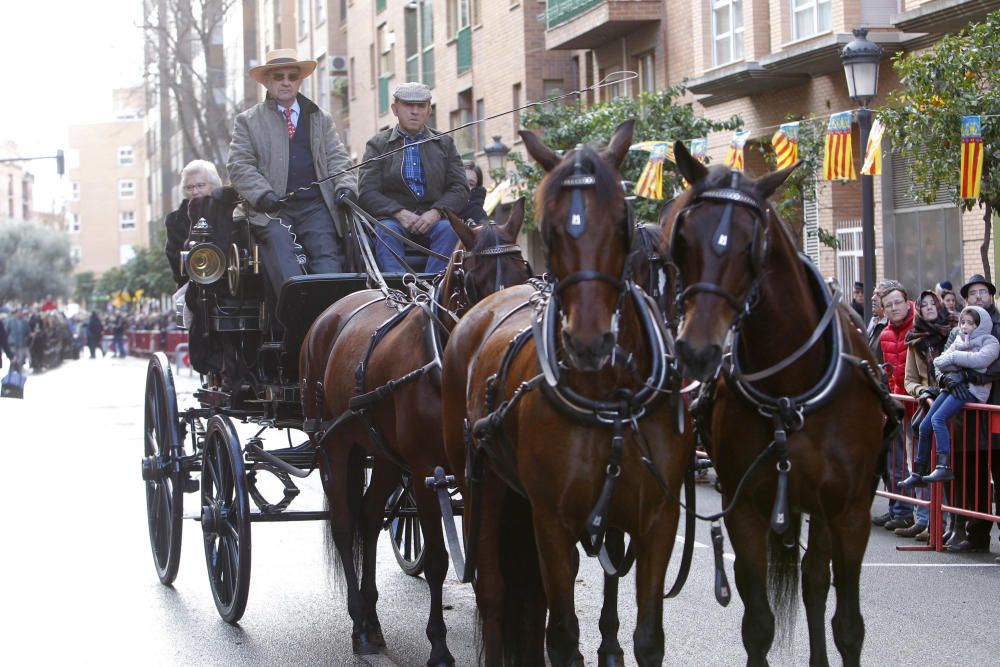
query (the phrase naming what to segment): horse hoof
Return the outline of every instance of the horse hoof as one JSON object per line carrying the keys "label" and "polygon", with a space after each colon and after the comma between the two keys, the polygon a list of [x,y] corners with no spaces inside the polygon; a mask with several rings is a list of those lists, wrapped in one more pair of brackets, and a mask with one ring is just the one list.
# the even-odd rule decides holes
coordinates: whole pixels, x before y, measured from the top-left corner
{"label": "horse hoof", "polygon": [[379,649],[385,646],[384,640],[381,640],[381,645],[376,643],[370,633],[364,632],[360,632],[352,634],[352,647],[355,655],[373,655],[379,653]]}
{"label": "horse hoof", "polygon": [[381,627],[377,627],[367,631],[368,640],[370,644],[379,648],[385,648],[386,644]]}
{"label": "horse hoof", "polygon": [[625,667],[624,654],[622,653],[603,654],[599,653],[597,663],[599,667]]}

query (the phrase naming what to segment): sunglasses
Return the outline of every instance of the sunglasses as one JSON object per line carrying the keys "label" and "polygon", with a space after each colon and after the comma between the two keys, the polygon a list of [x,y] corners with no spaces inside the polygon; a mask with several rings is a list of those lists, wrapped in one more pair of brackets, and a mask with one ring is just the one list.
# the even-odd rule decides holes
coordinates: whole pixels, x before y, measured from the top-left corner
{"label": "sunglasses", "polygon": [[274,72],[270,76],[273,81],[279,82],[287,79],[290,83],[299,80],[299,73],[296,72],[292,73],[288,73]]}

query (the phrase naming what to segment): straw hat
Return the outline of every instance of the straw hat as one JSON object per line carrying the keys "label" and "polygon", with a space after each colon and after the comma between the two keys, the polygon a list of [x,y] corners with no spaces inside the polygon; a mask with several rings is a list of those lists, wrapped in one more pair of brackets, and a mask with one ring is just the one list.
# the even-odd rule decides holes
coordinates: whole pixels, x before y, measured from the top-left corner
{"label": "straw hat", "polygon": [[267,73],[271,70],[288,67],[298,67],[300,74],[299,78],[303,79],[311,75],[317,66],[317,62],[313,60],[298,60],[296,49],[276,49],[267,53],[264,64],[251,68],[248,73],[256,81],[264,85]]}

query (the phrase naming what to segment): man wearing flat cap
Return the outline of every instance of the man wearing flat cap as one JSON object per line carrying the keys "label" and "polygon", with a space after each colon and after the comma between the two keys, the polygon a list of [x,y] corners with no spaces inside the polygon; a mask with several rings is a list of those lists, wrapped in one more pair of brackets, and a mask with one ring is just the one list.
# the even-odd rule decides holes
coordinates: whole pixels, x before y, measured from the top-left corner
{"label": "man wearing flat cap", "polygon": [[[356,181],[350,158],[339,136],[331,116],[299,92],[302,81],[316,70],[316,60],[298,60],[295,49],[278,49],[267,53],[265,64],[249,69],[249,75],[267,89],[265,100],[237,116],[227,166],[234,188],[250,203],[252,230],[261,250],[263,263],[276,296],[286,278],[307,273],[335,273],[344,271],[344,243],[346,220],[337,207],[346,199],[356,199]],[[337,173],[332,181],[310,185]]]}
{"label": "man wearing flat cap", "polygon": [[[444,214],[446,210],[461,211],[468,203],[469,193],[462,161],[451,137],[426,127],[426,122],[430,113],[431,90],[423,83],[407,82],[396,87],[391,108],[398,121],[396,126],[378,133],[368,141],[362,162],[402,147],[407,147],[381,160],[362,166],[359,173],[359,203],[386,227],[442,255],[449,256],[457,243],[457,238]],[[376,260],[380,269],[387,273],[403,272],[405,268],[400,260],[404,254],[403,242],[381,227],[377,231]],[[445,268],[446,261],[430,256],[424,271],[435,273]]]}

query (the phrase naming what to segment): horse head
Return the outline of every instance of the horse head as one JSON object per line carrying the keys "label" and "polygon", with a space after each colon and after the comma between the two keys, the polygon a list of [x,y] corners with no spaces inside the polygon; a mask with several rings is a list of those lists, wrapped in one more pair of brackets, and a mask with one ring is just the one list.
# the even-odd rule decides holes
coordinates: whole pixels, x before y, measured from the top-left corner
{"label": "horse head", "polygon": [[712,378],[720,367],[729,332],[737,330],[757,299],[770,242],[785,242],[785,235],[772,233],[770,221],[778,219],[767,199],[785,181],[796,165],[770,173],[755,180],[720,165],[708,168],[693,158],[681,142],[675,142],[675,153],[678,169],[691,185],[665,212],[665,231],[669,240],[664,253],[675,266],[678,283],[677,312],[683,319],[679,332],[676,350],[684,375],[704,381]]}
{"label": "horse head", "polygon": [[615,348],[621,310],[626,291],[627,261],[632,234],[619,169],[632,140],[634,120],[629,120],[618,126],[607,148],[600,152],[588,146],[579,146],[561,158],[531,132],[521,131],[521,136],[529,153],[547,173],[536,192],[536,209],[540,214],[540,226],[549,276],[555,281],[552,298],[557,300],[562,313],[561,340],[570,364],[580,371],[595,371],[605,365]]}
{"label": "horse head", "polygon": [[523,196],[515,202],[506,222],[498,224],[492,219],[481,225],[469,226],[452,212],[448,211],[448,220],[463,246],[454,252],[448,268],[442,292],[450,297],[455,296],[460,291],[464,292],[464,308],[473,305],[487,296],[506,287],[523,284],[531,277],[530,267],[523,257],[516,240],[525,217],[525,206]]}

